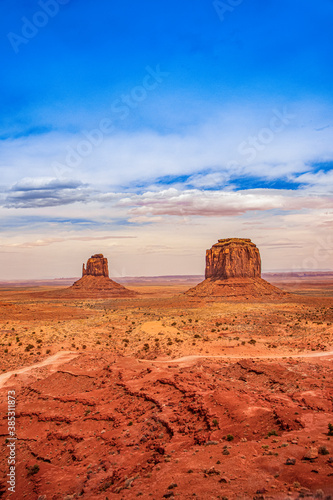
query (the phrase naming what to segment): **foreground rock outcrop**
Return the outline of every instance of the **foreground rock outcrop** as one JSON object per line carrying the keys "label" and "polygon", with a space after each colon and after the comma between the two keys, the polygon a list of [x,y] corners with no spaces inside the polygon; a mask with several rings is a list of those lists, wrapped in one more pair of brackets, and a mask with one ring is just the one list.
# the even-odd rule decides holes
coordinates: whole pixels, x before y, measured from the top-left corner
{"label": "foreground rock outcrop", "polygon": [[[76,358],[57,368],[45,367],[43,372],[18,375],[10,381],[10,388],[16,391],[17,454],[15,499],[61,500],[70,498],[86,500],[147,499],[205,499],[218,498],[241,499],[330,499],[333,492],[331,455],[332,445],[328,438],[328,422],[332,421],[332,405],[327,396],[332,392],[332,363],[321,361],[320,370],[310,362],[294,360],[282,361],[243,360],[227,363],[214,359],[201,359],[196,362],[179,364],[139,362],[136,358],[115,356],[107,350],[101,353],[94,352],[75,354]],[[8,445],[4,437],[8,435],[8,420],[3,417],[0,421],[1,442],[0,467],[0,497],[8,499]],[[0,390],[0,410],[4,416],[8,410],[8,386]]]}
{"label": "foreground rock outcrop", "polygon": [[70,288],[66,290],[67,293],[82,296],[91,296],[93,297],[97,295],[105,296],[126,297],[137,295],[137,293],[128,289],[109,278],[108,265],[107,259],[101,254],[96,254],[88,259],[86,267],[83,263],[82,278],[74,283]]}
{"label": "foreground rock outcrop", "polygon": [[247,238],[229,238],[227,239],[221,239],[208,250],[206,252],[206,261],[205,280],[201,283],[187,291],[186,294],[192,296],[212,296],[254,298],[266,296],[281,296],[286,294],[261,278],[261,260],[259,250],[253,242]]}

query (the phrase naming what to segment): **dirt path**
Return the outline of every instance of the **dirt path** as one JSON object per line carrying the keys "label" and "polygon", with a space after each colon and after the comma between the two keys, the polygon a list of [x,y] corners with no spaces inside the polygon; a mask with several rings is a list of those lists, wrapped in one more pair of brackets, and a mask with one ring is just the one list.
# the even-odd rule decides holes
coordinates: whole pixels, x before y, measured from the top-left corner
{"label": "dirt path", "polygon": [[205,358],[230,359],[272,359],[295,358],[303,358],[326,357],[333,356],[333,350],[329,351],[325,351],[313,353],[286,354],[276,355],[254,355],[250,356],[234,355],[190,355],[175,359],[170,360],[144,360],[142,359],[137,361],[143,362],[158,363],[176,363],[194,361],[198,359]]}
{"label": "dirt path", "polygon": [[[294,358],[303,358],[326,357],[333,356],[333,350],[329,351],[310,353],[289,354],[273,355],[244,356],[238,355],[189,355],[175,359],[157,360],[152,360],[138,359],[138,362],[143,363],[143,362],[152,363],[166,363],[170,364],[172,363],[193,362],[199,359],[205,358],[226,359],[271,359]],[[7,372],[0,375],[0,388],[2,388],[11,376],[17,374],[26,373],[34,369],[49,366],[56,367],[79,356],[78,353],[71,351],[60,351],[39,363]]]}
{"label": "dirt path", "polygon": [[24,373],[28,372],[36,368],[39,368],[51,365],[53,367],[58,366],[80,355],[78,353],[70,351],[61,351],[57,353],[38,363],[22,368],[17,369],[4,373],[0,375],[0,389],[4,386],[7,381],[12,375]]}

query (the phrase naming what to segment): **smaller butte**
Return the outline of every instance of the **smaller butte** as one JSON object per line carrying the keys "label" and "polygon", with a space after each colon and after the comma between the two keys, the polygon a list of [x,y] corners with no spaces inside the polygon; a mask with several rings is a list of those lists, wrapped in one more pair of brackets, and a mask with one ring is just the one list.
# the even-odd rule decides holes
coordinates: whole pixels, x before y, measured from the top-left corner
{"label": "smaller butte", "polygon": [[205,280],[194,287],[185,292],[188,296],[207,297],[253,298],[268,297],[277,298],[287,295],[286,293],[261,278],[261,260],[259,250],[255,244],[249,238],[230,238],[226,239],[221,239],[208,250],[206,252],[206,261]]}
{"label": "smaller butte", "polygon": [[131,297],[137,295],[137,292],[128,289],[109,278],[108,261],[102,254],[96,254],[87,260],[87,265],[83,264],[82,277],[66,290],[67,294],[83,297],[94,297],[98,296],[107,297]]}

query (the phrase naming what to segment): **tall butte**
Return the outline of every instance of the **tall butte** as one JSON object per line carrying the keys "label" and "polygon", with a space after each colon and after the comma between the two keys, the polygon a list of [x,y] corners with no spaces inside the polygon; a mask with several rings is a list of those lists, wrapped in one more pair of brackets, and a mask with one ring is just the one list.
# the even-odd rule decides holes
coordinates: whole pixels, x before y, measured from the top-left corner
{"label": "tall butte", "polygon": [[94,296],[98,295],[109,297],[128,297],[136,295],[137,293],[128,289],[109,278],[108,263],[107,259],[101,254],[96,254],[87,260],[87,265],[83,264],[82,274],[82,278],[75,282],[67,291],[76,295],[85,296]]}
{"label": "tall butte", "polygon": [[261,278],[261,260],[259,250],[251,240],[247,238],[229,238],[227,239],[221,239],[208,250],[206,252],[206,261],[205,280],[194,287],[185,292],[188,295],[202,297],[206,296],[252,298],[271,296],[276,297],[286,295],[284,292]]}

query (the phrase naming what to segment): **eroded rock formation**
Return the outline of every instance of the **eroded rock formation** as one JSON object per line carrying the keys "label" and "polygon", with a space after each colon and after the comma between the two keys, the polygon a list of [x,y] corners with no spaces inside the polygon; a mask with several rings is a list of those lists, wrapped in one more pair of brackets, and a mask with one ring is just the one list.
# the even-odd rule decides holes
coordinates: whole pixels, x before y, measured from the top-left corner
{"label": "eroded rock formation", "polygon": [[245,238],[228,238],[226,239],[221,239],[208,250],[206,252],[206,261],[205,280],[186,292],[186,295],[207,297],[209,296],[241,298],[255,298],[267,296],[281,296],[286,294],[261,278],[261,260],[259,251],[255,244],[249,239]]}
{"label": "eroded rock formation", "polygon": [[89,258],[87,262],[87,266],[85,269],[85,264],[83,264],[82,276],[88,275],[95,276],[100,276],[109,277],[108,264],[107,258],[106,258],[101,254],[96,254]]}
{"label": "eroded rock formation", "polygon": [[102,254],[96,254],[88,259],[86,267],[83,263],[82,278],[74,283],[66,292],[68,294],[74,294],[81,297],[94,297],[98,296],[119,297],[133,296],[138,293],[128,289],[109,278],[108,261]]}
{"label": "eroded rock formation", "polygon": [[259,250],[256,246],[250,239],[232,238],[221,239],[208,250],[206,252],[206,265],[205,278],[215,278],[224,279],[238,277],[250,277],[252,278],[261,277],[261,262]]}

